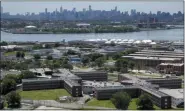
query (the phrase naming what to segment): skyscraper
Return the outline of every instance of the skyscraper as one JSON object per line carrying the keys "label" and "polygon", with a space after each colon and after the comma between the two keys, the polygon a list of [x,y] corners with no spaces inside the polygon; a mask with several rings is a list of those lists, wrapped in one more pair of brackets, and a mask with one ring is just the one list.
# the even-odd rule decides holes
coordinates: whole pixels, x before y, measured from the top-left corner
{"label": "skyscraper", "polygon": [[76,8],[72,8],[74,9],[71,11],[76,12]]}
{"label": "skyscraper", "polygon": [[1,5],[1,13],[3,13],[3,7]]}
{"label": "skyscraper", "polygon": [[89,7],[89,11],[92,11],[91,6],[90,4]]}
{"label": "skyscraper", "polygon": [[47,8],[45,8],[45,14],[47,14]]}
{"label": "skyscraper", "polygon": [[117,5],[115,8],[115,11],[117,11]]}
{"label": "skyscraper", "polygon": [[62,5],[60,8],[60,13],[64,12],[63,11]]}

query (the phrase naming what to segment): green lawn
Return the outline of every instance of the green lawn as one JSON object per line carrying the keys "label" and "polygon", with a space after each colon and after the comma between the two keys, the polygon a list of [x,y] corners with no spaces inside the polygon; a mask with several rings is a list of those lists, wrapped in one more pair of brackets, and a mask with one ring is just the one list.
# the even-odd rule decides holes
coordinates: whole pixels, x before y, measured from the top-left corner
{"label": "green lawn", "polygon": [[[137,98],[133,98],[130,103],[128,107],[128,110],[137,110],[137,107],[136,102]],[[155,111],[156,110],[160,110],[160,108],[155,105],[154,106]]]}
{"label": "green lawn", "polygon": [[88,106],[95,106],[104,107],[111,108],[115,108],[115,107],[110,100],[98,100],[94,98],[89,101],[87,103]]}
{"label": "green lawn", "polygon": [[[88,106],[95,106],[104,107],[111,108],[115,108],[115,107],[110,100],[98,100],[94,98],[88,102],[87,103]],[[137,106],[136,103],[137,98],[133,98],[130,103],[128,107],[128,110],[137,110]],[[160,110],[160,108],[154,105],[154,109],[156,110]]]}
{"label": "green lawn", "polygon": [[[5,51],[4,56],[7,56],[16,55],[16,51],[12,51],[10,52],[6,52]],[[28,52],[24,52],[26,56],[27,54],[28,56]]]}
{"label": "green lawn", "polygon": [[22,98],[22,99],[26,99],[41,100],[55,100],[59,98],[57,97],[64,96],[70,96],[70,94],[64,89],[52,89],[50,90],[39,90],[25,91],[18,91]]}
{"label": "green lawn", "polygon": [[10,52],[6,52],[5,51],[4,56],[16,55],[16,51],[12,51]]}
{"label": "green lawn", "polygon": [[151,74],[138,73],[129,72],[131,73],[129,74],[132,74],[136,76],[140,76],[151,77],[162,77],[162,76]]}

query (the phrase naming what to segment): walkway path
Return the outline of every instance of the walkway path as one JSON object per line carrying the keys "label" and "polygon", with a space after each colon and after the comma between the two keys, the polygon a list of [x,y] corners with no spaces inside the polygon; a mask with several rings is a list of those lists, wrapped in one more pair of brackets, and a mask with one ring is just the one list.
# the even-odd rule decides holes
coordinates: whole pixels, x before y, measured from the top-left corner
{"label": "walkway path", "polygon": [[22,103],[26,103],[35,105],[36,106],[42,106],[55,107],[59,108],[72,109],[79,109],[84,108],[87,109],[85,108],[90,109],[108,109],[106,110],[110,109],[109,110],[112,108],[98,107],[90,106],[82,105],[75,103],[60,103],[54,100],[21,100]]}

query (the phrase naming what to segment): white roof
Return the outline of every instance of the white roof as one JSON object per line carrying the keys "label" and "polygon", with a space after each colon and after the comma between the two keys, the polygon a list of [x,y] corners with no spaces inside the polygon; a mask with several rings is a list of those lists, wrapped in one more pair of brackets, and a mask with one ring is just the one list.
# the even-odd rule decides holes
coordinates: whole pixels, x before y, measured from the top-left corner
{"label": "white roof", "polygon": [[100,87],[113,86],[122,86],[121,83],[117,82],[113,82],[99,81],[101,82],[97,81],[99,82],[95,81],[83,81],[83,86],[96,87]]}
{"label": "white roof", "polygon": [[156,44],[156,42],[152,42],[149,44]]}
{"label": "white roof", "polygon": [[184,95],[183,91],[184,93],[183,89],[159,89],[159,91],[164,93],[174,98],[183,99],[183,93]]}
{"label": "white roof", "polygon": [[36,26],[30,26],[32,25],[29,26],[25,26],[25,28],[36,28]]}
{"label": "white roof", "polygon": [[12,49],[18,46],[16,45],[9,45],[5,46],[1,46],[1,48],[8,49]]}

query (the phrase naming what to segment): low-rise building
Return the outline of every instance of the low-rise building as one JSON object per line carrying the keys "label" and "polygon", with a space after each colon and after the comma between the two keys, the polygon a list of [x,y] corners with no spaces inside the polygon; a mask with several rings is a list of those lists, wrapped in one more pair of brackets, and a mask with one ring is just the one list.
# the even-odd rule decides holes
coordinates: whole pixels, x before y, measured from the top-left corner
{"label": "low-rise building", "polygon": [[159,91],[168,95],[171,96],[171,101],[172,105],[171,103],[172,107],[177,108],[178,107],[179,108],[183,108],[184,106],[184,98],[183,93],[184,95],[183,90],[184,89],[159,89]]}
{"label": "low-rise building", "polygon": [[171,74],[175,74],[180,75],[184,74],[184,63],[162,63],[158,65],[157,68],[160,73]]}

